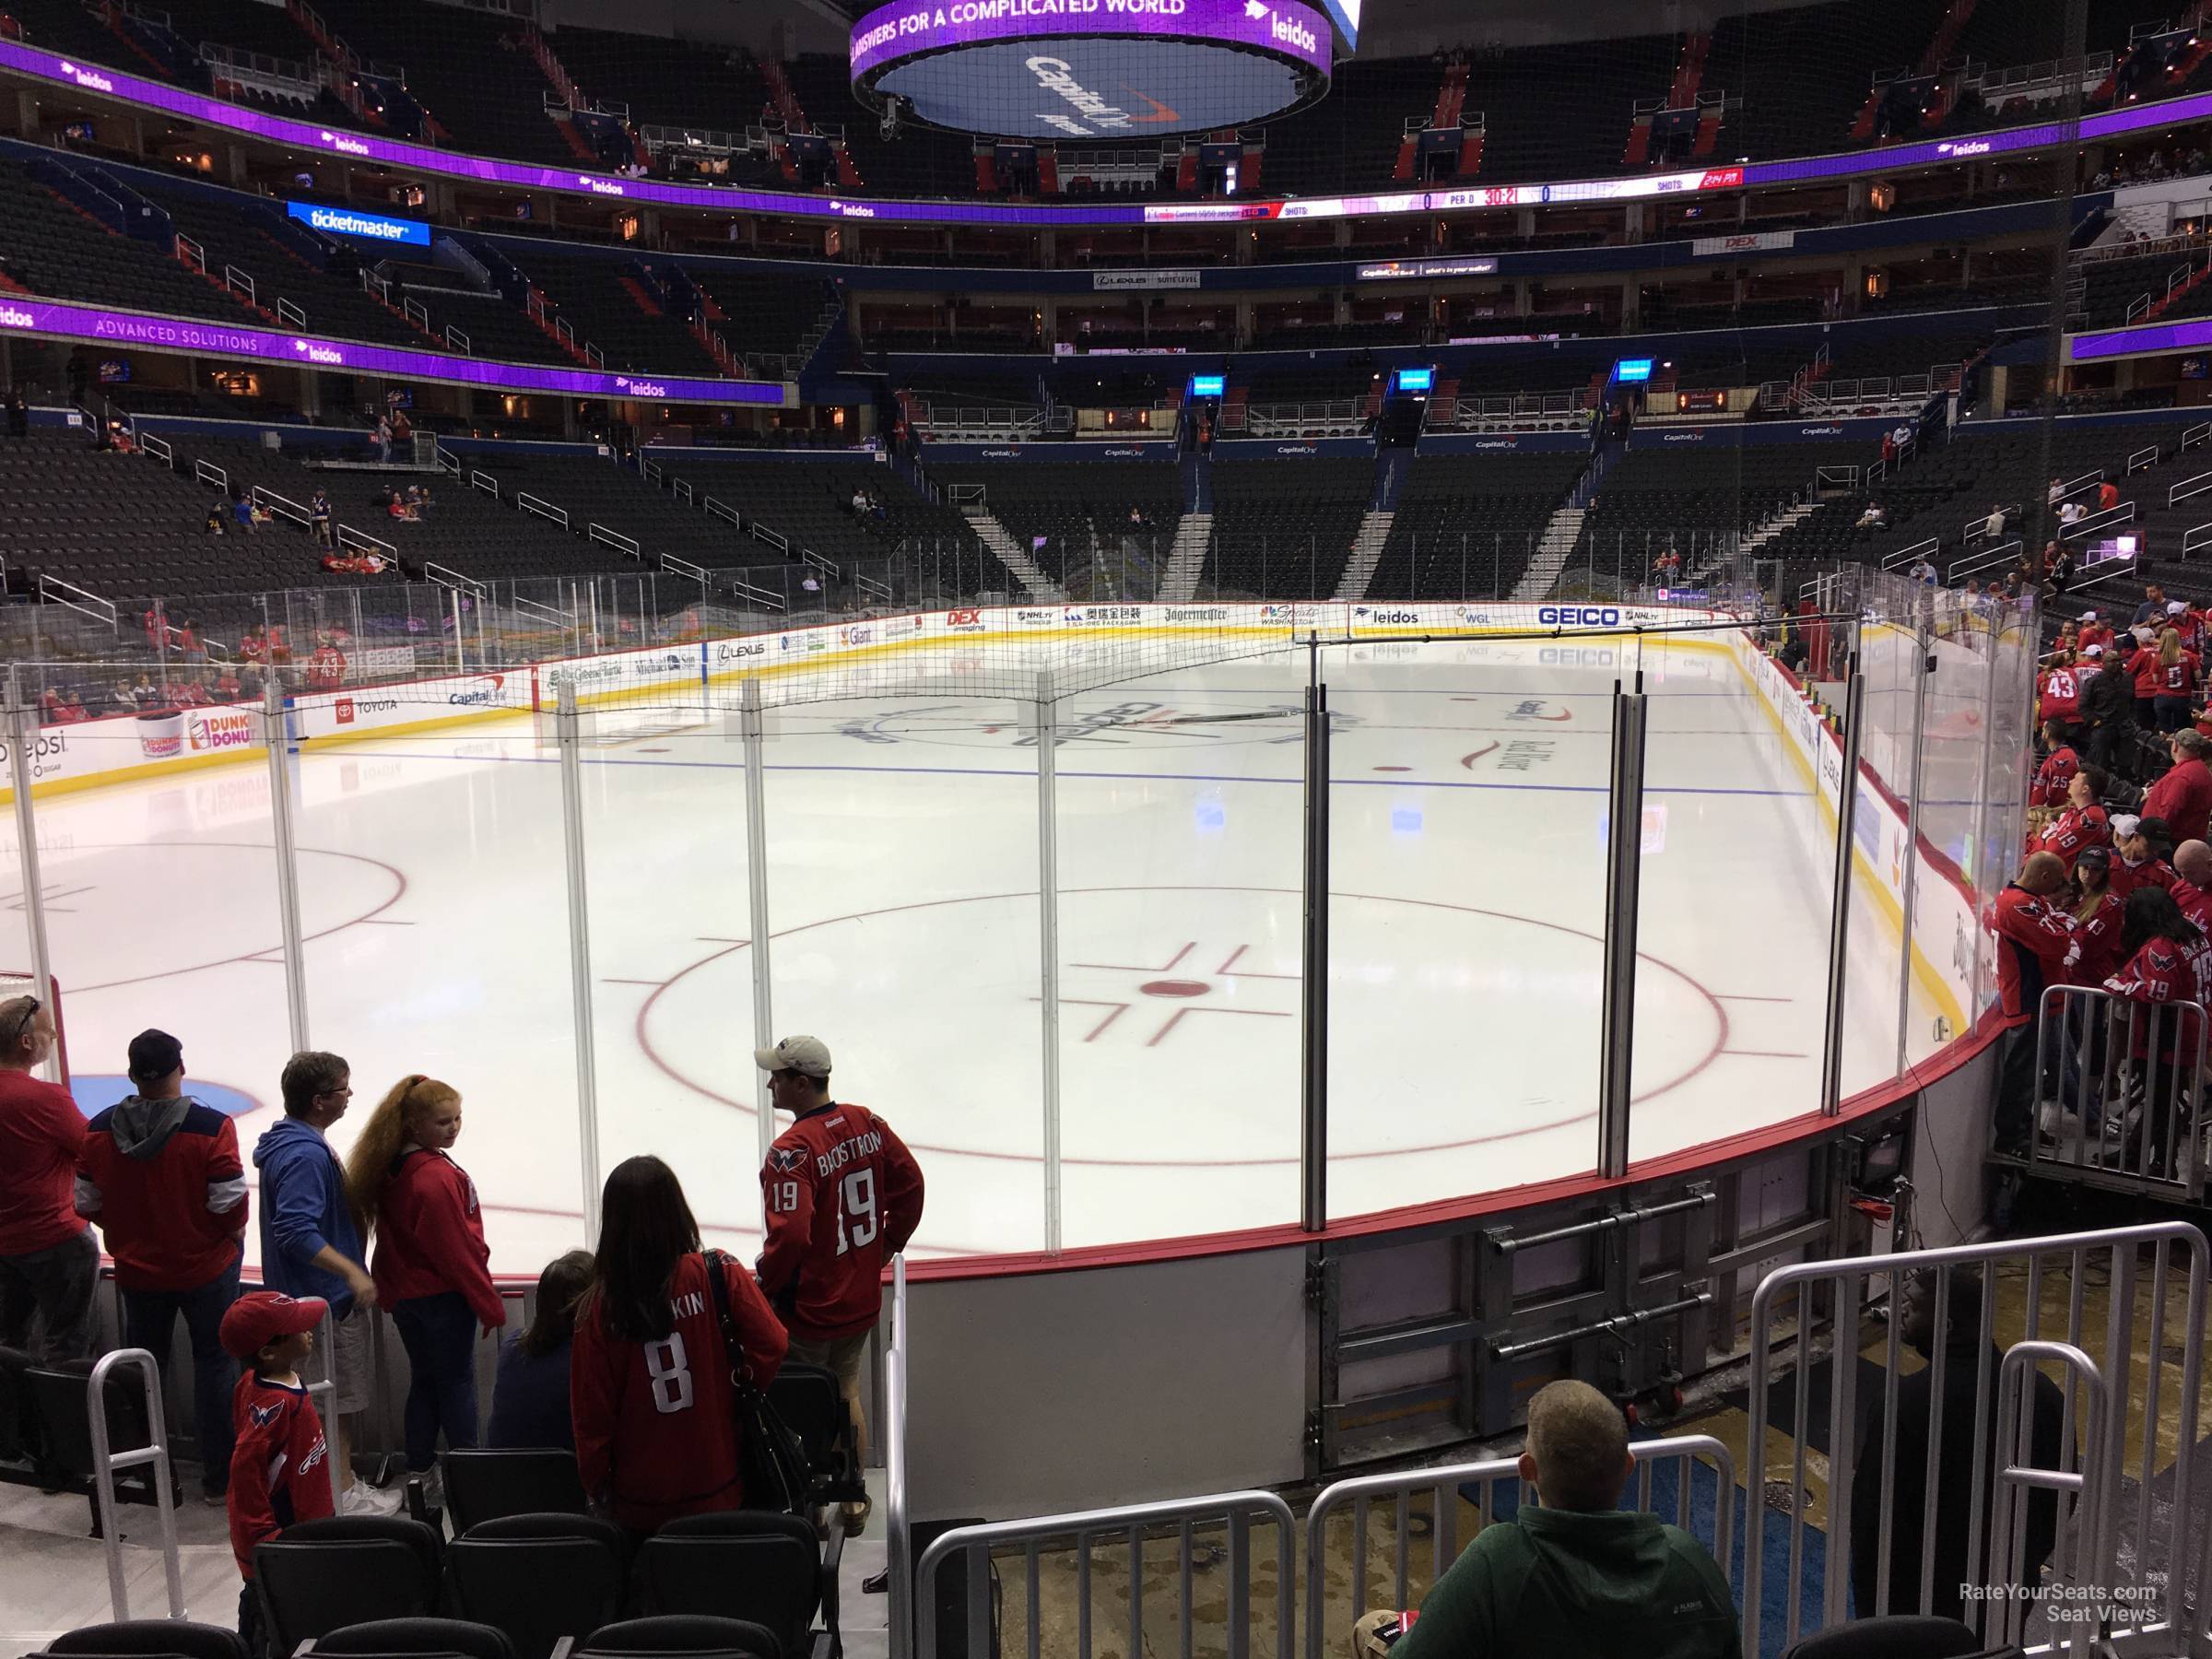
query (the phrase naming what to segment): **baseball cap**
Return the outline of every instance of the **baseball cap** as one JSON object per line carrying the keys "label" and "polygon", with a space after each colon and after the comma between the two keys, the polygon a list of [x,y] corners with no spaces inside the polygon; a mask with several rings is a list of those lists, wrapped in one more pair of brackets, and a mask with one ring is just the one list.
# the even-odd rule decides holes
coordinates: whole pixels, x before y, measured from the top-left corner
{"label": "baseball cap", "polygon": [[2132,838],[2137,833],[2141,821],[2139,815],[2123,814],[2113,816],[2108,820],[2114,838]]}
{"label": "baseball cap", "polygon": [[2100,643],[2092,643],[2083,648],[2083,655],[2092,657],[2101,656],[2104,648]]}
{"label": "baseball cap", "polygon": [[315,1328],[327,1311],[327,1302],[318,1298],[294,1298],[280,1292],[258,1290],[242,1294],[225,1312],[219,1325],[219,1340],[226,1353],[241,1360],[249,1359],[274,1339]]}
{"label": "baseball cap", "polygon": [[756,1064],[760,1069],[771,1072],[788,1070],[817,1077],[827,1077],[831,1073],[831,1056],[827,1045],[816,1037],[800,1035],[783,1038],[774,1047],[754,1050]]}
{"label": "baseball cap", "polygon": [[2170,616],[2183,614],[2187,608],[2186,604],[2179,600],[2171,600],[2166,606],[2166,614]]}
{"label": "baseball cap", "polygon": [[2077,865],[2087,864],[2101,868],[2108,868],[2111,861],[2111,849],[2101,846],[2092,846],[2082,849],[2077,855]]}
{"label": "baseball cap", "polygon": [[2093,609],[2084,612],[2080,620],[2088,621],[2095,621],[2099,616],[2099,612]]}
{"label": "baseball cap", "polygon": [[167,1077],[181,1067],[182,1057],[181,1042],[171,1034],[149,1028],[133,1039],[127,1048],[127,1073],[134,1081],[150,1081]]}

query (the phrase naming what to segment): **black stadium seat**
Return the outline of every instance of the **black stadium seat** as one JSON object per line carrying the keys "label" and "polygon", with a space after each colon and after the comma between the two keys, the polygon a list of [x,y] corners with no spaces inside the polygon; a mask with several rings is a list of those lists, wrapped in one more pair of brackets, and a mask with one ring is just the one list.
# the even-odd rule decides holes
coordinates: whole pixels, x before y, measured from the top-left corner
{"label": "black stadium seat", "polygon": [[513,1514],[478,1524],[445,1547],[446,1582],[452,1612],[501,1630],[514,1645],[517,1659],[547,1659],[559,1640],[580,1638],[618,1616],[623,1607],[629,1547],[626,1535],[613,1522],[583,1514]]}
{"label": "black stadium seat", "polygon": [[685,1659],[802,1659],[798,1654],[786,1655],[773,1632],[759,1625],[733,1618],[686,1615],[639,1618],[611,1624],[593,1632],[574,1652],[574,1659],[659,1659],[663,1656],[683,1655]]}
{"label": "black stadium seat", "polygon": [[772,1630],[787,1654],[801,1655],[807,1650],[807,1632],[825,1598],[820,1557],[813,1524],[801,1518],[756,1511],[742,1510],[679,1518],[667,1523],[640,1547],[636,1570],[636,1606],[648,1616],[700,1615],[745,1620]]}
{"label": "black stadium seat", "polygon": [[315,1640],[342,1628],[372,1620],[425,1617],[435,1611],[439,1602],[440,1554],[436,1534],[423,1523],[399,1516],[335,1516],[299,1523],[253,1550],[254,1583],[273,1650],[288,1654],[303,1641]]}
{"label": "black stadium seat", "polygon": [[402,1618],[370,1621],[335,1630],[315,1641],[313,1652],[347,1659],[515,1659],[515,1649],[500,1630],[459,1619],[436,1618]]}
{"label": "black stadium seat", "polygon": [[250,1659],[247,1644],[235,1630],[223,1627],[180,1619],[135,1619],[89,1626],[64,1633],[50,1642],[45,1652],[76,1659]]}
{"label": "black stadium seat", "polygon": [[476,1449],[448,1450],[441,1454],[445,1498],[451,1522],[458,1535],[486,1523],[511,1515],[582,1514],[587,1507],[573,1453],[563,1449]]}

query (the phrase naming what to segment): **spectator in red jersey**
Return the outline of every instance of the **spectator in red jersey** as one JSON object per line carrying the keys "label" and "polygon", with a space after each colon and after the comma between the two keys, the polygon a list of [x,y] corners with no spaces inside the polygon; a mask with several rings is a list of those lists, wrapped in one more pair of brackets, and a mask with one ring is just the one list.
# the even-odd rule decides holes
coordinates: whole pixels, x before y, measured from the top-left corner
{"label": "spectator in red jersey", "polygon": [[343,684],[347,671],[347,659],[326,633],[318,637],[318,642],[306,665],[307,685],[311,690],[328,691],[336,689]]}
{"label": "spectator in red jersey", "polygon": [[[773,1143],[760,1174],[767,1230],[759,1266],[761,1286],[791,1335],[790,1361],[821,1367],[834,1373],[865,1446],[865,1424],[859,1382],[861,1358],[880,1313],[882,1266],[910,1241],[924,1213],[924,1180],[917,1162],[888,1124],[866,1108],[832,1100],[830,1089],[831,1057],[826,1044],[810,1036],[794,1036],[755,1053],[756,1064],[769,1075],[773,1105],[795,1120]],[[868,1515],[868,1503],[857,1500],[845,1506],[846,1531],[857,1532]]]}
{"label": "spectator in red jersey", "polygon": [[2066,866],[2055,853],[2037,851],[2027,858],[2018,877],[2000,893],[1991,907],[1987,925],[1995,935],[2001,1020],[2006,1031],[2000,1064],[1993,1125],[1997,1150],[2014,1156],[2024,1155],[2032,1121],[2039,1069],[2036,1026],[2045,987],[2067,982],[2066,956],[2074,942],[2070,917],[2052,900],[2066,888]]}
{"label": "spectator in red jersey", "polygon": [[2042,734],[2048,753],[2039,767],[2031,784],[2029,804],[2032,806],[2056,806],[2065,803],[2067,787],[2082,763],[2065,731],[2057,722],[2046,720]]}
{"label": "spectator in red jersey", "polygon": [[2167,839],[2166,828],[2160,820],[2132,814],[2113,814],[2109,818],[2112,856],[2110,867],[2111,883],[2123,902],[2138,886],[2170,887],[2175,878],[2174,870],[2158,854],[2157,847]]}
{"label": "spectator in red jersey", "polygon": [[750,1273],[718,1252],[701,1254],[698,1226],[674,1171],[655,1157],[625,1159],[605,1182],[594,1283],[579,1309],[571,1362],[571,1408],[580,1476],[594,1508],[631,1530],[651,1531],[672,1518],[743,1508],[745,1496],[732,1376],[740,1367],[764,1389],[783,1363],[788,1338]]}
{"label": "spectator in red jersey", "polygon": [[2124,662],[2124,672],[2132,678],[2135,701],[2136,724],[2147,732],[2157,728],[2156,700],[2160,676],[2159,655],[2148,629],[2136,629],[2130,637],[2136,642]]}
{"label": "spectator in red jersey", "polygon": [[76,1211],[101,1229],[123,1304],[124,1346],[153,1352],[165,1379],[170,1369],[175,1320],[183,1317],[191,1347],[204,1497],[219,1504],[227,1488],[231,1439],[229,1399],[237,1376],[219,1338],[223,1317],[237,1296],[248,1206],[242,1163],[232,1119],[184,1094],[182,1044],[167,1032],[148,1029],[130,1041],[126,1072],[136,1091],[92,1118],[78,1157],[75,1187]]}
{"label": "spectator in red jersey", "polygon": [[2196,653],[2188,650],[2179,627],[2169,626],[2160,632],[2157,651],[2157,667],[2154,684],[2154,707],[2157,727],[2160,732],[2173,732],[2187,724],[2195,701],[2199,679],[2200,659]]}
{"label": "spectator in red jersey", "polygon": [[2119,493],[2116,484],[2108,478],[2100,482],[2098,490],[2098,509],[2100,512],[2111,511],[2119,505]]}
{"label": "spectator in red jersey", "polygon": [[207,706],[214,700],[202,676],[194,675],[175,689],[174,700],[180,706]]}
{"label": "spectator in red jersey", "polygon": [[2184,841],[2176,847],[2171,860],[2176,878],[2168,889],[2172,894],[2185,917],[2212,935],[2212,844],[2203,841]]}
{"label": "spectator in red jersey", "polygon": [[2069,983],[2099,986],[2122,964],[2121,942],[2124,903],[2110,880],[2109,868],[2112,855],[2107,848],[2085,848],[2075,867],[2077,896],[2070,909],[2073,940],[2065,959]]}
{"label": "spectator in red jersey", "polygon": [[[2119,1149],[2124,1166],[2171,1178],[2179,1172],[2168,1167],[2168,1148],[2173,1144],[2196,1086],[2195,1061],[2204,1039],[2199,1015],[2171,1006],[2185,1003],[2212,1007],[2212,944],[2197,925],[2185,918],[2170,891],[2144,887],[2127,900],[2122,944],[2125,965],[2104,982],[2105,989],[2131,1004],[2129,1054],[2133,1070],[2142,1075],[2141,1099],[2132,1088],[2125,1091],[2126,1106],[2116,1112],[2108,1106],[2106,1139]],[[2147,1136],[2141,1120],[2149,1118]]]}
{"label": "spectator in red jersey", "polygon": [[2100,802],[2108,782],[2104,772],[2093,766],[2080,767],[2067,784],[2067,806],[2044,827],[2035,846],[2060,858],[2063,871],[2070,874],[2076,857],[2085,847],[2111,845],[2110,818]]}
{"label": "spectator in red jersey", "polygon": [[85,1119],[67,1090],[33,1075],[55,1048],[56,1030],[51,1010],[37,997],[20,996],[0,1003],[0,1347],[28,1350],[35,1320],[42,1332],[38,1355],[47,1363],[87,1357],[92,1347],[91,1311],[100,1256],[91,1230],[74,1210],[75,1169],[85,1137]]}
{"label": "spectator in red jersey", "polygon": [[2055,727],[2070,743],[2077,731],[2080,690],[2076,667],[2070,655],[2060,653],[2045,669],[2040,688],[2039,713],[2048,731]]}
{"label": "spectator in red jersey", "polygon": [[334,1514],[326,1441],[319,1415],[299,1370],[312,1350],[314,1331],[327,1310],[324,1300],[258,1289],[237,1299],[221,1321],[220,1338],[227,1353],[248,1368],[231,1398],[233,1449],[228,1491],[229,1527],[234,1554],[244,1584],[240,1602],[239,1630],[252,1656],[261,1659],[266,1646],[253,1580],[253,1549],[295,1524]]}
{"label": "spectator in red jersey", "polygon": [[434,1465],[441,1429],[449,1449],[472,1449],[478,1443],[473,1347],[479,1324],[488,1334],[505,1324],[505,1308],[491,1279],[477,1194],[472,1181],[447,1154],[462,1130],[462,1096],[447,1084],[416,1073],[401,1079],[374,1108],[348,1157],[346,1187],[360,1235],[376,1242],[371,1269],[379,1304],[390,1311],[408,1356],[411,1376],[405,1408],[406,1453],[409,1476],[424,1477],[434,1502],[442,1497]]}
{"label": "spectator in red jersey", "polygon": [[90,717],[80,699],[72,691],[64,691],[59,696],[53,718],[54,724],[65,724],[84,723]]}
{"label": "spectator in red jersey", "polygon": [[2078,646],[2084,651],[2092,644],[2111,649],[2115,638],[2113,629],[2102,622],[2100,611],[2092,610],[2084,613],[2077,635]]}
{"label": "spectator in red jersey", "polygon": [[241,695],[241,684],[236,670],[230,664],[225,662],[218,671],[215,688],[216,696],[222,701],[236,701]]}
{"label": "spectator in red jersey", "polygon": [[2212,770],[2206,770],[2206,758],[2212,753],[2212,740],[2190,729],[2171,734],[2168,748],[2174,764],[2147,792],[2143,804],[2143,817],[2162,818],[2175,841],[2206,839],[2208,825],[2212,825]]}

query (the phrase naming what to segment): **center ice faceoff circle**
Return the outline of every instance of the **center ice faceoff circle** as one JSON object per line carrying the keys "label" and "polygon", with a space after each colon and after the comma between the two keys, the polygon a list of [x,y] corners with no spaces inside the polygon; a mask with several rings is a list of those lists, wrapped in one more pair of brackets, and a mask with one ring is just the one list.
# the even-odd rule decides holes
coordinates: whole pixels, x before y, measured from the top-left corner
{"label": "center ice faceoff circle", "polygon": [[[1295,1162],[1299,1013],[1298,893],[1273,888],[1113,888],[1063,889],[1060,992],[1065,1157],[1112,1167],[1195,1168]],[[1595,1096],[1602,939],[1562,924],[1437,900],[1339,893],[1335,900],[1331,1015],[1335,1091],[1344,1105],[1332,1125],[1331,1159],[1387,1158],[1506,1143],[1589,1119]],[[969,1042],[946,1029],[933,987],[947,940],[961,940],[968,963],[1005,960],[1037,935],[1034,891],[1007,891],[838,916],[779,928],[771,941],[779,1005],[804,1025],[806,1009],[834,994],[841,1006],[841,1065],[861,1098],[872,1087],[925,1105],[906,1114],[918,1149],[987,1159],[1033,1159],[1037,1152],[994,1131],[961,1133],[973,1056]],[[751,965],[744,947],[722,947],[677,972],[650,995],[638,1021],[638,1039],[663,1075],[697,1097],[750,1114],[750,1091],[731,1085],[718,1015],[749,997]],[[1728,1039],[1723,1006],[1686,972],[1647,953],[1639,973],[1638,1100],[1657,1102],[1710,1066]],[[1393,1054],[1391,1009],[1437,997],[1452,1005],[1465,1089],[1439,1090],[1431,1057]],[[1035,973],[1001,978],[982,1025],[1011,1070],[1039,1069]],[[1193,1111],[1188,1082],[1204,1076],[1206,1106]]]}

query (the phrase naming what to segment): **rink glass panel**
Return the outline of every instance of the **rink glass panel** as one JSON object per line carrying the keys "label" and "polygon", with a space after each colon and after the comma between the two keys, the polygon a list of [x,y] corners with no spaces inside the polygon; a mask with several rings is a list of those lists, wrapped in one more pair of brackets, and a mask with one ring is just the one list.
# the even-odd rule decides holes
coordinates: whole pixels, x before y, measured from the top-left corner
{"label": "rink glass panel", "polygon": [[[423,698],[421,719],[449,723],[366,744],[300,744],[291,763],[300,792],[298,880],[310,936],[303,961],[312,1044],[353,1061],[353,1105],[330,1136],[342,1154],[387,1088],[414,1071],[450,1082],[463,1095],[464,1130],[451,1156],[476,1179],[499,1272],[532,1276],[553,1255],[586,1244],[559,774],[526,712],[456,723],[446,689],[397,687],[376,697]],[[369,902],[396,885],[397,898],[382,914],[367,914]],[[253,775],[243,769],[207,775],[242,788]],[[335,930],[317,939],[318,917]],[[270,1021],[281,1030],[281,1003]]]}
{"label": "rink glass panel", "polygon": [[1199,638],[1169,642],[1167,666],[1077,691],[1060,702],[1056,797],[1064,1241],[1069,1247],[1294,1223],[1299,1206],[1305,653]]}
{"label": "rink glass panel", "polygon": [[[650,1039],[692,1056],[687,1074],[749,1109],[756,1077],[750,1050],[795,1032],[819,1036],[834,1054],[833,1095],[877,1109],[911,1147],[934,1182],[917,1247],[927,1253],[995,1254],[1044,1248],[1036,751],[1009,663],[988,677],[967,675],[974,651],[896,654],[858,669],[765,680],[765,853],[771,921],[771,1030],[754,1030],[750,951],[731,951],[686,981],[646,1027]],[[747,938],[743,771],[715,771],[725,800],[711,833],[727,867],[709,888],[728,893],[730,925],[700,930]],[[757,1127],[748,1114],[728,1126],[733,1150],[709,1166],[726,1172],[732,1203],[759,1213]],[[734,732],[739,688],[717,684],[718,720]],[[743,745],[733,735],[697,737],[737,765]]]}
{"label": "rink glass panel", "polygon": [[1468,641],[1428,643],[1370,641],[1322,655],[1334,722],[1330,774],[1329,1215],[1334,1219],[1594,1170],[1605,910],[1604,865],[1614,685],[1622,659],[1613,641]]}

